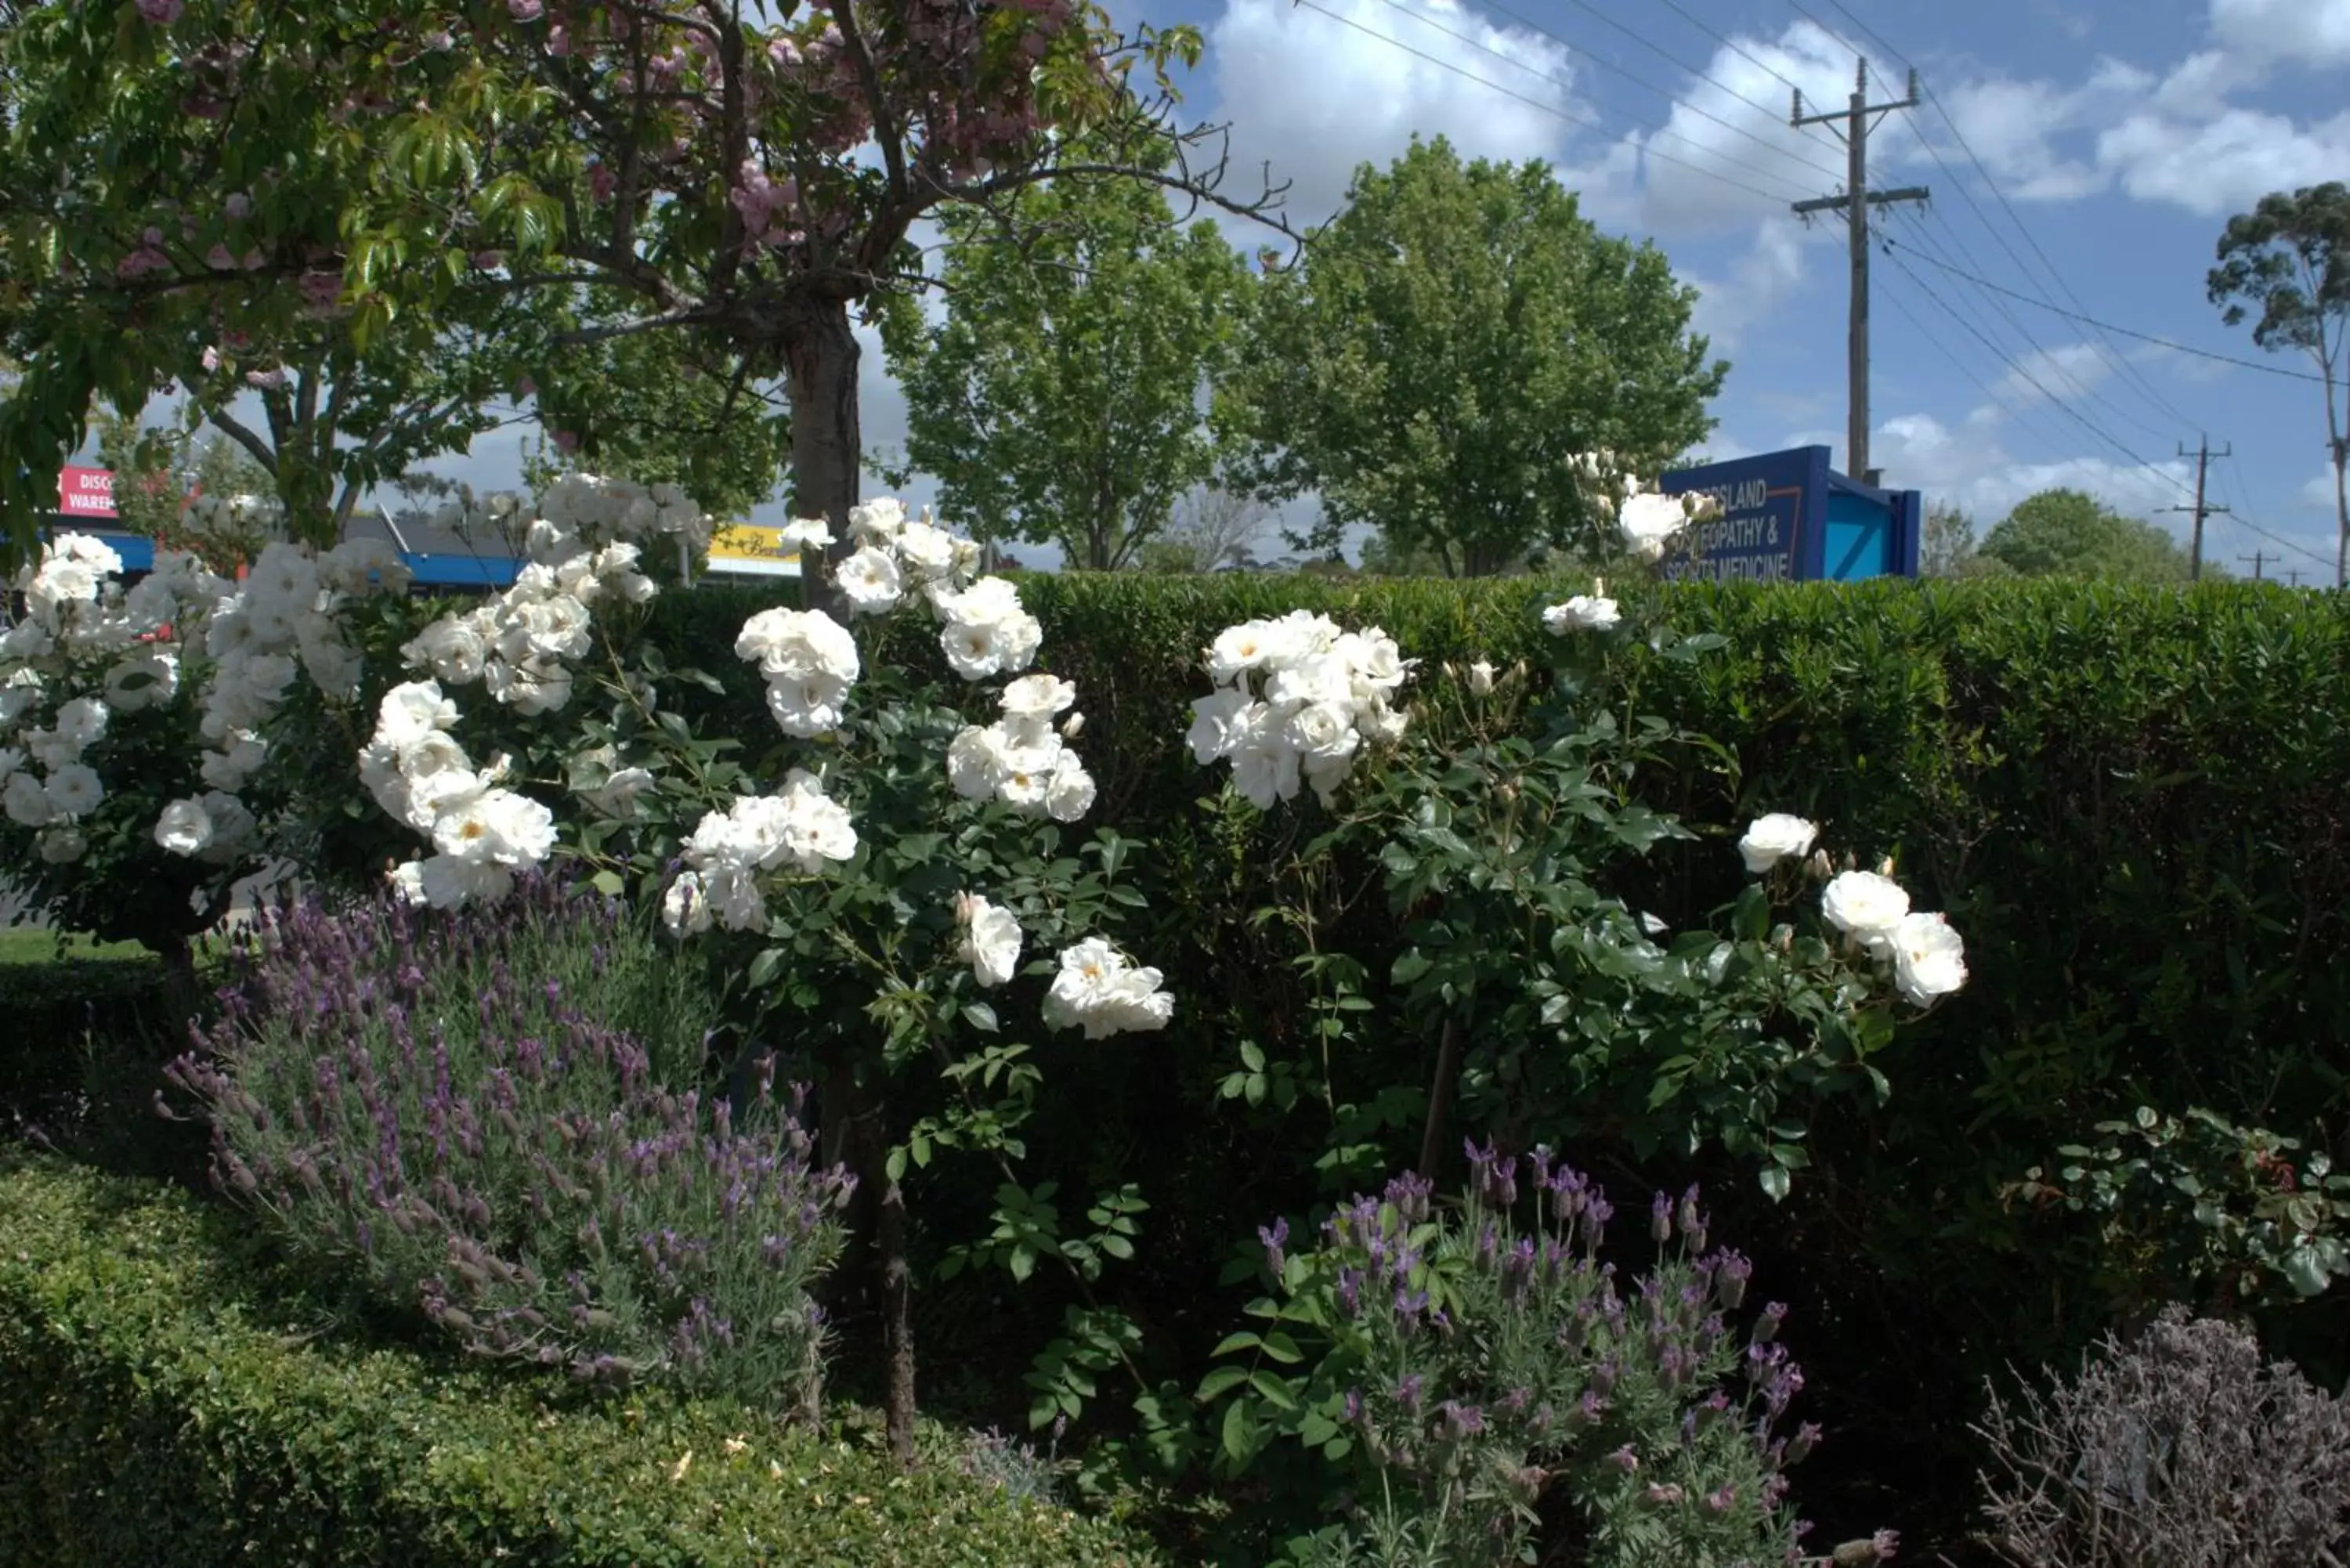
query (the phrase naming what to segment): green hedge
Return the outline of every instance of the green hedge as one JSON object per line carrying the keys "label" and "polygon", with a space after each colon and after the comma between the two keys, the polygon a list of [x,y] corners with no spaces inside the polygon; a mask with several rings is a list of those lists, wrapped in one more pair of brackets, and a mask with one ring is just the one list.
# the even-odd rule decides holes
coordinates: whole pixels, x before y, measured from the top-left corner
{"label": "green hedge", "polygon": [[[1637,637],[1619,637],[1595,699],[1623,713],[1656,712],[1735,752],[1732,770],[1694,753],[1643,785],[1704,836],[1656,852],[1632,896],[1678,926],[1709,919],[1743,880],[1727,842],[1755,812],[1791,809],[1818,819],[1838,848],[1894,857],[1922,907],[1948,909],[1965,933],[1973,982],[1888,1054],[1895,1099],[1881,1114],[1841,1108],[1814,1130],[1815,1167],[1783,1208],[1763,1205],[1747,1171],[1700,1162],[1642,1162],[1601,1143],[1574,1152],[1628,1184],[1706,1179],[1733,1233],[1809,1322],[1813,1387],[1839,1451],[1881,1460],[1894,1484],[1961,1506],[1971,1461],[1955,1453],[1986,1376],[2063,1355],[2187,1284],[2146,1249],[2106,1242],[2089,1222],[2011,1201],[2002,1189],[2106,1119],[2199,1105],[2350,1154],[2350,968],[2338,959],[2350,936],[2350,597],[2234,583],[2172,590],[2058,582],[1917,583],[1615,587],[1628,622],[1723,633],[1728,647],[1689,665],[1656,659]],[[1180,745],[1204,644],[1232,622],[1303,607],[1386,628],[1436,680],[1445,661],[1545,659],[1538,607],[1587,583],[1376,581],[1245,576],[1170,578],[1065,574],[1022,582],[1046,631],[1043,662],[1078,683],[1085,757],[1102,786],[1096,819],[1149,842],[1136,864],[1158,925],[1132,934],[1182,1000],[1175,1029],[1149,1047],[1055,1062],[1060,1127],[1037,1129],[1032,1147],[1069,1150],[1067,1181],[1139,1180],[1154,1205],[1139,1299],[1191,1298],[1255,1222],[1318,1197],[1307,1159],[1334,1135],[1319,1106],[1247,1106],[1218,1097],[1245,1038],[1281,1065],[1319,1060],[1292,934],[1245,919],[1269,895],[1284,828],[1201,806],[1222,784]],[[735,685],[712,715],[761,749],[772,741],[752,675],[732,658],[733,632],[775,588],[704,590],[666,605],[663,638]],[[1379,1024],[1383,1007],[1334,1060],[1343,1099],[1416,1098],[1433,1045]],[[2271,1320],[2278,1342],[2330,1381],[2350,1373],[2350,1318],[2330,1296]],[[1374,896],[1321,939],[1384,975],[1393,940]],[[1417,1108],[1409,1103],[1372,1136],[1397,1165],[1413,1158]]]}
{"label": "green hedge", "polygon": [[1106,1565],[1146,1563],[1149,1554],[1108,1527],[964,1478],[947,1462],[905,1476],[870,1446],[794,1434],[737,1407],[643,1398],[620,1407],[588,1406],[546,1385],[446,1366],[394,1347],[360,1347],[299,1297],[257,1287],[269,1272],[234,1220],[171,1189],[45,1162],[0,1168],[0,1564],[65,1568],[246,1563],[471,1568],[488,1563],[661,1568],[726,1564]]}

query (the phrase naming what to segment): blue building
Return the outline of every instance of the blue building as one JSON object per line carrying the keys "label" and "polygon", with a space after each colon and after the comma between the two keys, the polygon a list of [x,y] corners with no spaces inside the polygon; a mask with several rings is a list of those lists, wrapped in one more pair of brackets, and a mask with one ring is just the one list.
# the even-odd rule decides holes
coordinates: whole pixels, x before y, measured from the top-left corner
{"label": "blue building", "polygon": [[1717,514],[1690,526],[1690,548],[1669,555],[1662,568],[1667,578],[1711,581],[1851,581],[1886,576],[1918,576],[1923,511],[1920,493],[1881,489],[1832,471],[1826,446],[1810,446],[1666,472],[1658,486],[1666,494],[1704,493],[1715,498]]}

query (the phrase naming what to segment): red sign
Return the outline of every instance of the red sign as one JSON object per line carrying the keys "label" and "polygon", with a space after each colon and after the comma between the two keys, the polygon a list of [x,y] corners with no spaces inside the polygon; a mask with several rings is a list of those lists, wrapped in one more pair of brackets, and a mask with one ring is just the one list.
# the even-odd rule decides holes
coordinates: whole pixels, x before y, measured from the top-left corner
{"label": "red sign", "polygon": [[112,494],[114,476],[108,470],[82,467],[66,467],[59,475],[60,512],[67,516],[115,518],[117,514]]}

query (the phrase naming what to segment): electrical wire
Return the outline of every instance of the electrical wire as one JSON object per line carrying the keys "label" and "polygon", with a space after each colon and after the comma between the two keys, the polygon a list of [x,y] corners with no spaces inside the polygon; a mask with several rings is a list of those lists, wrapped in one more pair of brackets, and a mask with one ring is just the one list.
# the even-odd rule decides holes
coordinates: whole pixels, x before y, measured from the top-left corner
{"label": "electrical wire", "polygon": [[[1571,51],[1622,74],[1637,85],[1673,101],[1773,152],[1784,153],[1786,149],[1717,116],[1682,102],[1673,94],[1596,57],[1495,3],[1487,7],[1513,19]],[[1560,88],[1573,91],[1573,83],[1544,72],[1518,57],[1461,32],[1458,32],[1399,0],[1379,0],[1380,4],[1441,34]],[[1801,190],[1788,175],[1713,150],[1683,133],[1661,127],[1654,135],[1669,137],[1709,155],[1724,164]],[[1798,157],[1794,161],[1816,170],[1823,167]]]}
{"label": "electrical wire", "polygon": [[1996,407],[2019,429],[2060,460],[2071,454],[2068,444],[2047,431],[2041,424],[2027,421],[2025,414],[2036,411],[2040,405],[2009,405],[2003,396],[1972,369],[1898,294],[1888,292],[1886,301],[1915,328],[1917,332],[1982,394],[1989,405]]}
{"label": "electrical wire", "polygon": [[1904,250],[1934,266],[1984,289],[2093,327],[2174,351],[2254,371],[2311,382],[2324,383],[2328,378],[2314,373],[2200,348],[2101,320],[2001,286],[1887,237],[1884,243],[1894,249]]}
{"label": "electrical wire", "polygon": [[[1314,0],[1295,0],[1296,4],[1449,72],[1567,123],[1613,135],[1608,127],[1597,120],[1568,111],[1513,90],[1342,15]],[[1679,167],[1775,204],[1784,200],[1694,162],[1643,146],[1641,156]]]}
{"label": "electrical wire", "polygon": [[[2183,428],[2195,423],[2104,334],[2107,329],[2086,316],[2086,307],[2031,232],[1929,83],[1919,84],[1925,103],[1935,112],[2058,290],[2105,340],[2096,346],[2110,369],[2154,408]],[[1986,230],[2028,281],[2033,271],[1980,206],[1967,182],[1957,174],[1930,138],[1920,135],[1921,144]],[[1909,71],[1915,64],[1840,0],[1825,1],[1861,35]],[[1837,32],[1795,0],[1789,1],[1794,10],[1834,36]]]}
{"label": "electrical wire", "polygon": [[[2103,394],[2089,379],[2066,368],[2054,350],[2048,348],[2018,317],[2002,296],[1987,292],[1984,296],[2041,358],[2052,374],[2063,378],[2081,399],[2097,403],[2116,417],[2160,441],[2170,441],[2179,438],[2178,427],[2165,429],[2156,427]],[[1927,259],[1937,259],[1930,235],[1923,221],[1905,213],[1912,220],[1920,246],[1912,252]],[[2110,370],[2114,368],[2094,343],[2084,343]],[[1964,252],[1963,244],[1954,228],[1949,237]],[[1952,269],[1957,276],[1969,276],[1961,270]],[[1889,236],[1881,236],[1888,245],[1894,243]]]}

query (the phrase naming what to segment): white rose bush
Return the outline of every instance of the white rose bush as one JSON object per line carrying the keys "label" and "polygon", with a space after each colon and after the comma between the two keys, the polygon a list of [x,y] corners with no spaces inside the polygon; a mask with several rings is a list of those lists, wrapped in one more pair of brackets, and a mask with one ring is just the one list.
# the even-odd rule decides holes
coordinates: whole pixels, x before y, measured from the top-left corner
{"label": "white rose bush", "polygon": [[[1964,985],[1963,941],[1943,916],[1916,912],[1887,870],[1830,872],[1818,826],[1784,812],[1757,816],[1735,846],[1753,880],[1725,911],[1727,929],[1673,931],[1629,900],[1651,847],[1691,833],[1638,799],[1639,775],[1703,753],[1703,742],[1653,718],[1628,722],[1588,694],[1612,640],[1635,634],[1621,606],[1596,583],[1537,611],[1556,660],[1544,675],[1480,660],[1413,691],[1412,661],[1378,628],[1347,629],[1305,611],[1229,628],[1201,656],[1210,691],[1193,701],[1188,744],[1200,765],[1229,764],[1232,797],[1255,813],[1320,812],[1324,826],[1295,861],[1295,875],[1311,879],[1332,850],[1377,867],[1396,935],[1389,973],[1308,950],[1324,1040],[1343,1039],[1379,1014],[1395,1016],[1430,1048],[1419,1171],[1430,1175],[1466,1127],[1516,1127],[1561,1145],[1602,1126],[1640,1148],[1718,1147],[1752,1168],[1766,1194],[1783,1198],[1808,1159],[1803,1142],[1811,1108],[1839,1094],[1880,1103],[1891,1086],[1873,1060],[1900,1019]],[[1628,554],[1656,560],[1700,508],[1625,483],[1618,524]],[[1326,1058],[1284,1067],[1291,1100],[1346,1101]],[[1646,627],[1638,633],[1662,658],[1694,661],[1722,642]],[[1245,1040],[1225,1093],[1260,1092],[1268,1076],[1263,1046]],[[1295,922],[1305,896],[1261,912]],[[1794,907],[1806,887],[1818,895],[1813,913]]]}
{"label": "white rose bush", "polygon": [[[1108,928],[1139,897],[1121,876],[1129,842],[1083,826],[1095,804],[1073,684],[1036,667],[1044,634],[1009,580],[977,575],[978,546],[889,500],[855,507],[827,609],[771,607],[747,618],[733,648],[761,686],[773,741],[764,750],[698,733],[678,695],[728,690],[715,674],[672,669],[643,628],[661,589],[707,547],[712,523],[676,488],[569,474],[536,496],[492,496],[452,521],[515,537],[523,556],[511,587],[420,620],[397,557],[376,545],[265,545],[239,583],[174,555],[126,595],[110,551],[69,535],[19,582],[32,609],[5,644],[6,811],[40,866],[72,867],[99,839],[129,843],[143,869],[175,868],[179,898],[284,858],[331,886],[367,881],[430,911],[492,908],[537,874],[585,874],[611,895],[633,888],[674,940],[733,979],[744,1039],[709,1068],[736,1088],[775,1031],[803,1041],[836,1147],[877,1199],[895,1438],[911,1440],[903,1182],[949,1151],[986,1164],[1006,1187],[1009,1241],[959,1254],[1024,1277],[1043,1259],[1089,1282],[1107,1258],[1129,1254],[1141,1203],[1131,1188],[1096,1195],[1090,1237],[1015,1179],[1047,1039],[1078,1050],[1167,1028],[1176,1005],[1159,971],[1118,946]],[[1133,1330],[1108,1316],[1081,1327],[1055,1352],[1072,1377],[1107,1364]],[[154,728],[153,756],[109,818],[108,775],[134,725]],[[911,622],[929,627],[932,671],[888,664],[876,649]],[[791,525],[812,559],[833,537],[825,522]],[[1044,1395],[1079,1405],[1074,1383]]]}

